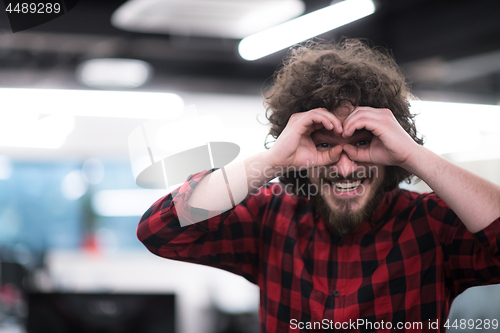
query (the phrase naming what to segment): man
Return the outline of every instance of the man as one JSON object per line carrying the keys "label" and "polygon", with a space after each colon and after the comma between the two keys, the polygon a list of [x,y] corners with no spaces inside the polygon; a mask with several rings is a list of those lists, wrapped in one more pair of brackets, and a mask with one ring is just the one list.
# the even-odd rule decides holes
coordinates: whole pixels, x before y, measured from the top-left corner
{"label": "man", "polygon": [[[277,139],[269,150],[216,171],[208,171],[193,175],[177,190],[156,202],[143,216],[138,228],[138,236],[151,252],[163,257],[214,266],[239,274],[260,287],[260,323],[262,332],[337,331],[368,332],[374,331],[445,332],[448,313],[453,299],[468,287],[500,282],[500,261],[498,249],[500,242],[500,187],[454,165],[423,147],[408,107],[409,89],[392,58],[353,39],[336,45],[319,45],[311,43],[293,50],[265,95],[270,110],[271,134]],[[400,189],[396,185],[413,175],[419,176],[435,191],[430,194],[419,194]],[[266,183],[279,175],[282,183]],[[188,226],[181,226],[178,220],[188,220]]]}

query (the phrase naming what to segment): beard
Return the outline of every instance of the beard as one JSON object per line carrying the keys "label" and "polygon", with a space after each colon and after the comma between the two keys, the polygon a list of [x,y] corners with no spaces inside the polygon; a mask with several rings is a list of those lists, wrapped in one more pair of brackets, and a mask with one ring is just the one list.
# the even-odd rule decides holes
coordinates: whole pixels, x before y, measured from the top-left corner
{"label": "beard", "polygon": [[324,221],[325,226],[331,235],[343,236],[349,233],[358,227],[364,221],[371,217],[381,201],[385,194],[384,187],[384,181],[382,181],[370,196],[364,206],[353,211],[352,207],[355,202],[356,198],[339,200],[340,208],[332,209],[321,194],[315,195],[312,199],[315,208]]}

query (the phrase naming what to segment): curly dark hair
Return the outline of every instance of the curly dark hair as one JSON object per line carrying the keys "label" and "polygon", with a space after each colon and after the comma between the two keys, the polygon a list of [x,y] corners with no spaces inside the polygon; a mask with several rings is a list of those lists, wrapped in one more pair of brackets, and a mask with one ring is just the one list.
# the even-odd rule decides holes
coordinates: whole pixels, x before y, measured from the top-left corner
{"label": "curly dark hair", "polygon": [[[423,139],[418,137],[413,117],[409,110],[409,100],[413,97],[402,73],[389,51],[382,48],[371,47],[358,39],[344,39],[339,44],[310,41],[303,45],[292,47],[281,68],[275,72],[273,82],[264,92],[264,97],[267,108],[266,115],[271,124],[269,135],[276,139],[282,132],[292,114],[318,108],[325,108],[331,112],[347,101],[354,106],[365,106],[390,109],[401,126],[418,144],[423,145]],[[400,167],[388,165],[383,187],[385,191],[394,190],[403,179],[410,183],[412,174]],[[279,180],[296,190],[296,186],[308,181],[307,171],[284,174]]]}

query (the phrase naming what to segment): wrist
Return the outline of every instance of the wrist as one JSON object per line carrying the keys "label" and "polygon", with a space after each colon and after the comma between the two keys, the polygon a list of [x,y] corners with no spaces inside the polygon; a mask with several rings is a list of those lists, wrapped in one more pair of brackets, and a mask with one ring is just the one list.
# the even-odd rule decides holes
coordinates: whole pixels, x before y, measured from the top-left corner
{"label": "wrist", "polygon": [[268,150],[258,154],[258,159],[262,167],[262,170],[266,172],[265,173],[269,175],[273,175],[272,178],[273,179],[282,175],[283,173],[284,167],[281,165],[277,164],[273,158],[273,153],[269,150]]}
{"label": "wrist", "polygon": [[281,175],[279,171],[281,168],[273,164],[268,151],[266,151],[257,154],[245,160],[245,167],[247,171],[247,174],[251,181],[253,182],[257,181],[259,184],[263,184]]}
{"label": "wrist", "polygon": [[406,160],[406,161],[399,166],[403,168],[409,172],[419,177],[422,169],[425,168],[424,164],[428,161],[429,153],[434,154],[423,146],[417,144],[413,149],[412,147],[412,152]]}

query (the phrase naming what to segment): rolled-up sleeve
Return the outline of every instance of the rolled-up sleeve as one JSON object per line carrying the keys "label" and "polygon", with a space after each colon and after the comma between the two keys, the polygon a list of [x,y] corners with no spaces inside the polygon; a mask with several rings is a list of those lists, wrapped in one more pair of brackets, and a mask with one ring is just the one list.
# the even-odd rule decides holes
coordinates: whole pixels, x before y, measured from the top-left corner
{"label": "rolled-up sleeve", "polygon": [[[203,264],[224,269],[243,276],[250,281],[255,283],[258,275],[259,249],[259,243],[262,221],[265,214],[267,195],[250,195],[233,209],[224,212],[210,211],[189,206],[187,202],[192,192],[200,180],[211,171],[205,171],[193,175],[180,187],[156,202],[141,217],[137,231],[137,237],[152,253],[165,258]],[[191,222],[185,226],[181,226],[179,217]]]}
{"label": "rolled-up sleeve", "polygon": [[500,255],[499,251],[500,237],[500,218],[496,219],[487,227],[480,231],[475,233],[471,233],[446,203],[432,192],[424,198],[423,202],[431,220],[431,225],[435,228],[440,240],[443,251],[445,265],[447,277],[447,285],[454,297],[470,287],[500,283]]}

